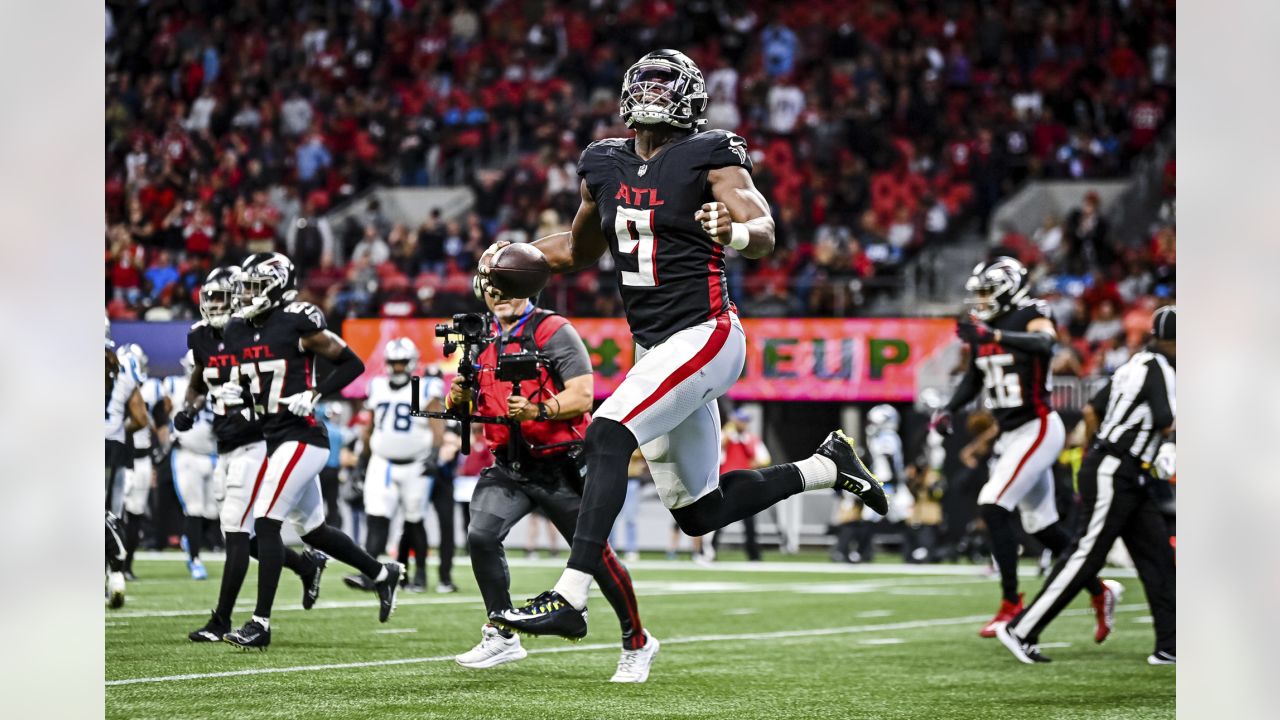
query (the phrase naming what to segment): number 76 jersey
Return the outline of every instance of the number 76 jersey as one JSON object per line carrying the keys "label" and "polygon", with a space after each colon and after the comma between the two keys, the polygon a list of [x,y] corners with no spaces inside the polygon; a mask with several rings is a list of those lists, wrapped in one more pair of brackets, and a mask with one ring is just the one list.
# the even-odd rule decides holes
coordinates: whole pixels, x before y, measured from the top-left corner
{"label": "number 76 jersey", "polygon": [[581,156],[578,170],[598,208],[603,231],[615,263],[621,294],[631,331],[639,345],[650,349],[680,331],[703,322],[731,309],[725,280],[723,247],[712,240],[694,217],[704,203],[714,202],[707,180],[708,171],[731,166],[753,169],[743,138],[722,130],[711,130],[673,139],[646,162],[635,151],[635,139],[606,139],[590,144]]}
{"label": "number 76 jersey", "polygon": [[[408,382],[398,386],[393,385],[388,377],[375,377],[370,382],[365,407],[373,413],[372,419],[373,427],[370,439],[370,449],[372,453],[387,460],[402,461],[423,458],[428,454],[436,441],[429,427],[427,418],[411,416],[412,385]],[[421,406],[424,410],[433,399],[443,399],[444,387],[442,379],[433,377],[423,377],[420,384]]]}

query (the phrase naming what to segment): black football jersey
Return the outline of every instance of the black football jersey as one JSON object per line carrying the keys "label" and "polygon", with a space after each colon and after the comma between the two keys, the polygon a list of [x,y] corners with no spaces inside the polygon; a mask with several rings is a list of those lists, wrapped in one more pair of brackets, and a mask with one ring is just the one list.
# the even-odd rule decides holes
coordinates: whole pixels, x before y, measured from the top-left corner
{"label": "black football jersey", "polygon": [[283,399],[314,387],[315,355],[303,350],[300,343],[302,338],[327,329],[323,310],[312,304],[304,302],[294,302],[272,310],[255,322],[233,320],[224,331],[226,348],[237,356],[239,377],[247,379],[255,410],[262,419],[262,430],[270,452],[284,442],[295,441],[328,448],[328,432],[313,416],[301,417],[291,413]]}
{"label": "black football jersey", "polygon": [[[993,343],[971,345],[972,363],[982,375],[987,406],[992,412],[1001,430],[1009,430],[1032,420],[1045,417],[1051,411],[1050,374],[1051,354],[1039,355]],[[990,322],[992,328],[1010,332],[1026,332],[1028,324],[1038,317],[1052,319],[1048,305],[1041,300],[1032,300]]]}
{"label": "black football jersey", "polygon": [[[228,382],[247,382],[247,378],[241,378],[239,374],[240,359],[237,353],[229,349],[220,332],[203,320],[193,325],[188,334],[188,347],[192,352],[196,361],[203,369],[203,379],[211,391]],[[244,445],[262,440],[263,436],[260,422],[252,407],[244,406],[229,409],[210,392],[209,405],[214,411],[213,429],[218,445],[218,453],[224,454]]]}
{"label": "black football jersey", "polygon": [[627,319],[637,343],[649,349],[679,331],[701,323],[731,309],[724,272],[724,247],[713,241],[693,217],[705,202],[714,202],[707,181],[707,172],[728,165],[753,169],[743,138],[720,129],[693,134],[670,142],[647,162],[635,153],[635,139],[606,139],[590,144],[581,156],[578,169],[599,209],[603,231],[613,256]]}

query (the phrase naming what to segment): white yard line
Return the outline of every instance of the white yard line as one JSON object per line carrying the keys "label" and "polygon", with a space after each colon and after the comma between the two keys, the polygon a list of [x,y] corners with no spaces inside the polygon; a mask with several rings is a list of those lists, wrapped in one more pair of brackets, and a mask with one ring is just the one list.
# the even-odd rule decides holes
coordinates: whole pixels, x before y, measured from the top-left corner
{"label": "white yard line", "polygon": [[401,634],[416,633],[418,632],[417,628],[391,628],[387,629],[380,629],[371,631],[376,634]]}
{"label": "white yard line", "polygon": [[[898,579],[888,578],[880,580],[857,580],[841,583],[827,583],[789,588],[799,594],[855,594],[922,586],[950,586],[972,584],[988,584],[988,580],[977,578],[914,578]],[[635,586],[641,597],[656,597],[701,594],[778,592],[781,586],[773,583],[647,581],[636,581]],[[453,595],[445,597],[413,597],[401,593],[397,600],[397,607],[428,605],[483,605],[479,595]],[[108,617],[112,619],[205,616],[210,611],[202,609],[144,610],[110,612]],[[367,597],[362,599],[317,602],[312,611],[377,607],[377,600]],[[274,612],[303,611],[301,604],[283,604],[274,606]],[[253,604],[246,598],[237,603],[237,607],[246,607]],[[595,597],[602,597],[597,590],[592,589]],[[937,594],[951,594],[940,590]]]}
{"label": "white yard line", "polygon": [[[989,619],[989,615],[972,615],[968,616],[865,625],[755,633],[688,636],[662,639],[664,645],[725,642],[749,642],[792,638],[821,637],[904,630],[976,623]],[[112,680],[104,682],[107,687],[149,683],[164,683],[242,676],[366,668],[454,661],[454,655],[437,656],[373,661],[266,668],[256,668],[232,671]],[[580,644],[528,650],[529,654],[544,654],[592,651],[606,649],[616,650],[617,643],[584,645]],[[1118,605],[1118,613],[1146,609],[1146,605]],[[1074,616],[1092,614],[1092,609],[1065,610],[1062,615]]]}
{"label": "white yard line", "polygon": [[[940,576],[990,576],[986,567],[967,563],[949,564],[921,564],[887,563],[856,564],[821,562],[777,562],[717,561],[708,566],[696,565],[689,561],[639,560],[625,563],[628,568],[701,572],[788,573],[804,573],[845,575],[880,574]],[[559,558],[534,559],[522,558],[508,558],[510,567],[563,569],[564,561]],[[182,553],[170,551],[143,551],[136,554],[139,559],[180,562],[186,559]],[[1102,573],[1105,577],[1136,578],[1136,571],[1132,569],[1106,567]],[[1040,573],[1034,565],[1019,565],[1019,576],[1036,577]],[[211,552],[200,555],[206,564],[223,561],[223,553]],[[435,567],[434,555],[428,565]],[[459,556],[459,560],[465,560],[467,556]]]}

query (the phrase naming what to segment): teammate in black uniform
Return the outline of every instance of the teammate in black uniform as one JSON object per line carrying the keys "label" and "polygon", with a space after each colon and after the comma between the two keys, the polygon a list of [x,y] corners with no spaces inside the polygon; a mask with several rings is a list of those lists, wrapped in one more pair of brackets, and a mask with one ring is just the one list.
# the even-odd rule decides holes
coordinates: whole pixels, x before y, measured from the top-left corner
{"label": "teammate in black uniform", "polygon": [[[995,561],[1001,576],[1002,602],[997,615],[979,631],[982,637],[994,637],[996,624],[1007,621],[1022,610],[1022,597],[1018,592],[1017,569],[1018,543],[1013,523],[1013,511],[1020,510],[1023,527],[1057,555],[1069,548],[1071,537],[1058,521],[1052,467],[1065,442],[1064,424],[1050,405],[1050,362],[1057,335],[1047,304],[1030,297],[1025,268],[1014,258],[1002,257],[990,263],[977,265],[966,284],[972,306],[971,314],[957,324],[957,335],[969,346],[971,363],[953,397],[933,419],[933,427],[949,432],[950,416],[985,391],[985,403],[994,415],[999,433],[991,461],[989,478],[978,496],[979,511],[989,532]],[[1118,583],[1111,582],[1105,586],[1094,576],[1088,584],[1100,625],[1094,638],[1100,643],[1110,631]]]}
{"label": "teammate in black uniform", "polygon": [[[814,455],[797,463],[719,474],[720,422],[717,401],[739,378],[745,359],[745,336],[727,292],[723,265],[726,245],[755,260],[772,252],[775,239],[768,203],[752,183],[750,158],[743,138],[725,131],[698,132],[708,101],[702,74],[690,58],[675,50],[658,50],[640,59],[624,76],[619,113],[636,136],[598,141],[584,150],[579,165],[581,203],[570,231],[535,241],[557,274],[592,266],[607,249],[615,261],[627,318],[639,349],[636,365],[595,415],[586,435],[587,481],[567,569],[554,589],[496,619],[523,632],[581,637],[585,632],[585,607],[592,576],[599,569],[607,537],[625,499],[628,463],[634,449],[641,447],[664,502],[683,531],[696,537],[757,513],[786,497],[807,490],[841,487],[860,496],[880,513],[888,510],[884,490],[856,456],[852,443],[841,431],[832,432]],[[488,258],[482,257],[478,287],[488,292]]]}
{"label": "teammate in black uniform", "polygon": [[[238,310],[224,332],[225,352],[234,358],[236,374],[223,388],[248,387],[245,402],[260,417],[269,457],[252,510],[259,551],[259,577],[257,605],[252,619],[239,630],[226,634],[223,639],[236,646],[265,648],[270,642],[270,615],[285,555],[280,527],[287,516],[295,525],[304,542],[374,578],[380,601],[379,621],[385,622],[391,614],[402,568],[398,563],[381,564],[339,530],[324,523],[325,508],[318,477],[329,456],[328,433],[313,415],[320,396],[339,391],[363,372],[363,363],[338,336],[327,330],[322,310],[312,304],[296,301],[296,272],[290,259],[279,253],[258,253],[245,260],[238,282]],[[313,378],[316,355],[331,361],[334,370],[318,385]]]}
{"label": "teammate in black uniform", "polygon": [[[215,486],[221,489],[220,525],[226,539],[226,556],[217,605],[207,623],[187,636],[194,642],[217,642],[231,630],[231,614],[248,569],[250,556],[257,557],[257,548],[253,538],[252,509],[266,465],[266,446],[259,419],[243,401],[243,389],[239,386],[238,357],[226,349],[223,332],[233,313],[239,267],[213,269],[200,289],[200,311],[203,319],[192,326],[188,336],[188,346],[194,356],[194,365],[187,386],[183,409],[174,414],[174,428],[184,432],[193,425],[196,416],[208,401],[214,412],[213,430],[218,444],[218,459],[215,471]],[[303,582],[303,609],[310,609],[318,597],[321,578],[327,558],[322,554],[310,550],[300,554],[285,548],[284,565],[296,573]]]}

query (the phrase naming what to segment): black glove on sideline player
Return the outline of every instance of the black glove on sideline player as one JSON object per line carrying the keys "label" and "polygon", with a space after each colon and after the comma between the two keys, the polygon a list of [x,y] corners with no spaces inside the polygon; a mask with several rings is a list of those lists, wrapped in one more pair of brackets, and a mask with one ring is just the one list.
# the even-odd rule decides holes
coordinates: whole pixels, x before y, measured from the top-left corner
{"label": "black glove on sideline player", "polygon": [[194,413],[191,413],[184,409],[179,411],[174,415],[172,420],[174,428],[181,433],[189,430],[194,426]]}

